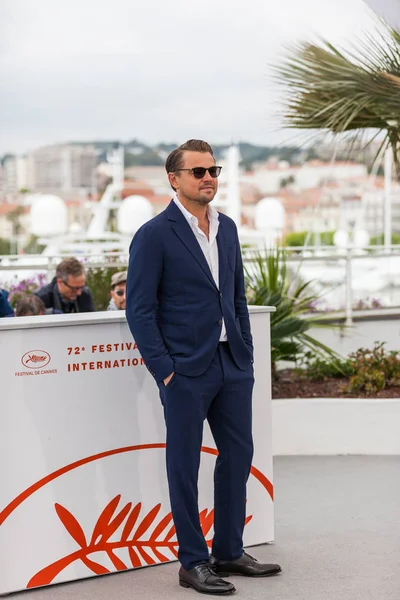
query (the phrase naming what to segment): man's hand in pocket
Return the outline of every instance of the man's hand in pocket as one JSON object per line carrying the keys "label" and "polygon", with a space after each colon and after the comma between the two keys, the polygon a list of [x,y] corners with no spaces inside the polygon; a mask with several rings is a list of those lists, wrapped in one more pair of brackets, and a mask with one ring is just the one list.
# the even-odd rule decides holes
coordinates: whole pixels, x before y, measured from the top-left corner
{"label": "man's hand in pocket", "polygon": [[164,385],[167,386],[170,381],[172,378],[174,374],[174,372],[172,372],[168,377],[163,380]]}

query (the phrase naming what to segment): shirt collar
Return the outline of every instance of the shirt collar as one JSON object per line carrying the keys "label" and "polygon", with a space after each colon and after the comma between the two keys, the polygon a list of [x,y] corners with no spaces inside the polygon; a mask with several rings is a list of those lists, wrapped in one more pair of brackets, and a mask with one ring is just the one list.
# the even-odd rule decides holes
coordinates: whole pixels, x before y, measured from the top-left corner
{"label": "shirt collar", "polygon": [[[181,211],[184,216],[189,223],[192,222],[198,224],[198,219],[191,213],[185,208],[178,198],[177,194],[174,194],[173,200]],[[211,221],[219,222],[219,216],[218,212],[214,207],[209,204],[207,207],[207,214],[211,224]]]}

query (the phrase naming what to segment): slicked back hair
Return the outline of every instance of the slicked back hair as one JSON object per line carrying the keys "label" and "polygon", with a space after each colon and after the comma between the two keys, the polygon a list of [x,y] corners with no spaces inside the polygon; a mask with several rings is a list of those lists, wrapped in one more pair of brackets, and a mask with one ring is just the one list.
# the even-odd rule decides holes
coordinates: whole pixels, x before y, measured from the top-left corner
{"label": "slicked back hair", "polygon": [[[178,171],[183,165],[183,155],[185,151],[190,151],[194,152],[207,153],[214,157],[213,151],[211,146],[206,142],[202,140],[191,139],[172,151],[167,158],[165,166],[167,173],[172,173]],[[171,185],[175,192],[177,190]]]}

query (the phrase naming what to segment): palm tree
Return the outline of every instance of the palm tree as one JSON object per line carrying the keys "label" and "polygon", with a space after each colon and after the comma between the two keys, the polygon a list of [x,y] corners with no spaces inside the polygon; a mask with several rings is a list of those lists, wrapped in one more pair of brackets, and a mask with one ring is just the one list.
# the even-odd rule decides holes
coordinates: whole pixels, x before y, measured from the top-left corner
{"label": "palm tree", "polygon": [[383,139],[375,158],[388,148],[392,149],[395,167],[400,178],[400,44],[400,32],[382,24],[376,36],[368,36],[362,41],[358,41],[351,51],[342,51],[326,41],[322,41],[320,45],[309,43],[301,43],[294,46],[285,60],[276,69],[277,81],[288,89],[284,117],[286,127],[309,130],[323,130],[334,134],[353,133],[353,143],[363,143],[364,136],[370,129],[375,130],[372,139],[378,136]]}
{"label": "palm tree", "polygon": [[273,306],[277,309],[271,315],[271,360],[274,375],[276,371],[276,363],[281,360],[295,362],[303,356],[308,351],[326,358],[337,358],[337,354],[329,348],[310,335],[309,330],[313,327],[326,327],[327,325],[320,322],[316,316],[310,316],[313,306],[318,300],[318,296],[310,290],[311,282],[302,282],[296,274],[289,273],[286,257],[286,252],[279,248],[263,251],[254,251],[244,265],[247,301],[251,305]]}

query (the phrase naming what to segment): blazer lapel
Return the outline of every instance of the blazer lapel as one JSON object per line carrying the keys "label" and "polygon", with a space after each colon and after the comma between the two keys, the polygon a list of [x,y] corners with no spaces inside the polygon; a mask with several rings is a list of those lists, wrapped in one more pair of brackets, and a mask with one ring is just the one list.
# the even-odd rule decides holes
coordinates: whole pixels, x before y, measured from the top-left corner
{"label": "blazer lapel", "polygon": [[216,285],[206,259],[200,246],[189,224],[182,213],[172,200],[167,209],[168,219],[173,222],[172,227],[177,235],[187,248],[202,268],[205,273],[215,288]]}
{"label": "blazer lapel", "polygon": [[227,241],[224,229],[221,220],[219,222],[217,238],[218,251],[219,263],[219,289],[222,290],[227,270]]}

